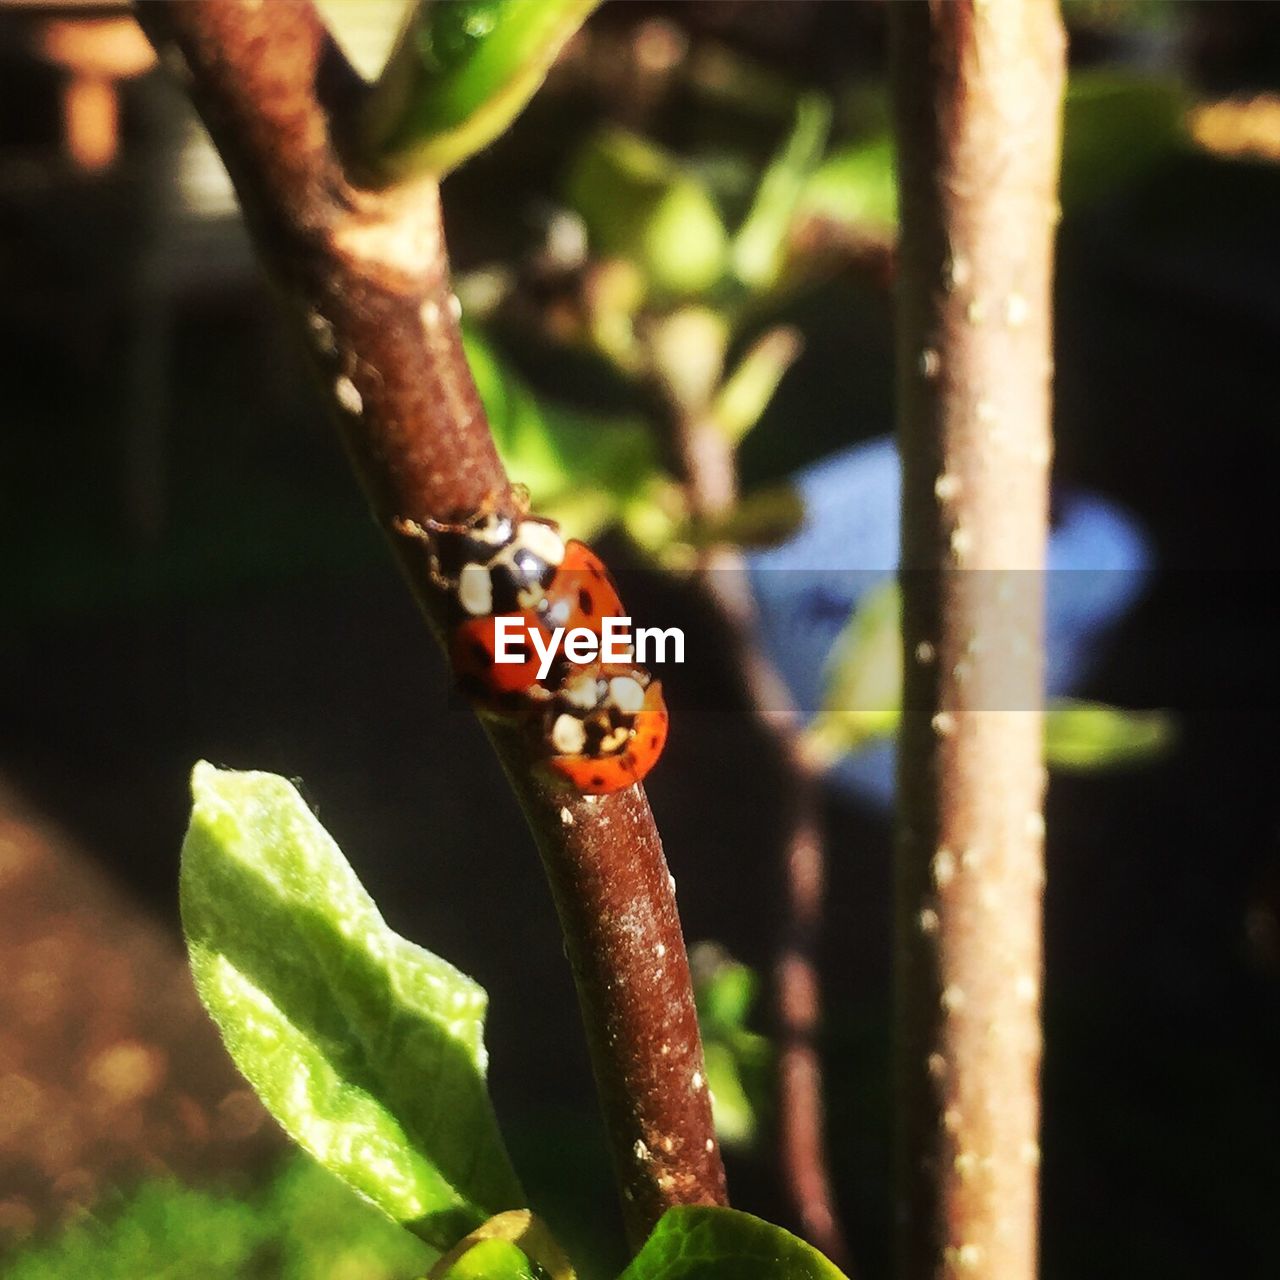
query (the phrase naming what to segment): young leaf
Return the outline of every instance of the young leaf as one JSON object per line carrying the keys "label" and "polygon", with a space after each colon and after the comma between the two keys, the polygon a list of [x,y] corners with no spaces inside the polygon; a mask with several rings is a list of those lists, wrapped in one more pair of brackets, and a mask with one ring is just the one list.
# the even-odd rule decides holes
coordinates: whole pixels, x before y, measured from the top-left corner
{"label": "young leaf", "polygon": [[1141,761],[1156,756],[1171,744],[1173,727],[1167,714],[1159,711],[1131,711],[1096,703],[1064,699],[1050,704],[1045,716],[1045,755],[1049,765],[1067,769],[1088,770]]}
{"label": "young leaf", "polygon": [[485,1082],[484,991],[465,974],[389,929],[334,842],[290,783],[274,774],[224,771],[202,762],[193,770],[193,813],[183,848],[180,888],[183,923],[197,988],[236,1064],[283,1127],[306,1151],[386,1213],[442,1250],[495,1213],[525,1202],[496,1125]]}
{"label": "young leaf", "polygon": [[449,1252],[438,1260],[427,1280],[575,1280],[575,1272],[567,1257],[544,1223],[527,1210],[516,1210],[497,1215],[458,1242]]}
{"label": "young leaf", "polygon": [[822,95],[810,94],[801,99],[797,107],[795,124],[785,145],[765,170],[749,213],[734,239],[732,254],[734,271],[740,281],[751,287],[762,288],[773,283],[780,267],[786,235],[806,180],[820,161],[828,136],[831,118],[831,104]]}
{"label": "young leaf", "polygon": [[680,1206],[668,1210],[619,1280],[844,1280],[843,1273],[811,1246],[782,1229],[750,1215],[732,1209],[703,1206]]}
{"label": "young leaf", "polygon": [[443,175],[488,144],[513,121],[542,82],[554,59],[600,0],[453,0],[449,3],[418,3],[372,94],[366,113],[365,137],[374,167],[395,179],[428,174]]}

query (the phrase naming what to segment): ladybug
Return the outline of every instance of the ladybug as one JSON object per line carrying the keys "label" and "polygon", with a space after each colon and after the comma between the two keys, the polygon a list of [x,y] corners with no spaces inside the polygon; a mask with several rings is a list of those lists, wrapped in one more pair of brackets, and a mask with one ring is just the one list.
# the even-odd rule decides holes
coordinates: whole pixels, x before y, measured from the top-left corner
{"label": "ladybug", "polygon": [[576,540],[563,541],[554,522],[528,515],[517,519],[493,513],[481,513],[461,525],[430,522],[426,528],[402,521],[401,530],[428,541],[432,581],[451,594],[458,617],[450,644],[452,666],[466,692],[499,707],[538,684],[539,658],[530,640],[524,640],[524,661],[498,664],[497,618],[522,618],[526,632],[537,627],[549,637],[557,628],[586,628],[600,635],[605,616],[623,616],[622,603],[602,561],[584,544]]}
{"label": "ladybug", "polygon": [[550,769],[573,784],[584,795],[610,795],[643,780],[664,750],[668,729],[668,715],[659,682],[640,667],[597,664],[569,677],[549,698],[543,712],[543,736]]}

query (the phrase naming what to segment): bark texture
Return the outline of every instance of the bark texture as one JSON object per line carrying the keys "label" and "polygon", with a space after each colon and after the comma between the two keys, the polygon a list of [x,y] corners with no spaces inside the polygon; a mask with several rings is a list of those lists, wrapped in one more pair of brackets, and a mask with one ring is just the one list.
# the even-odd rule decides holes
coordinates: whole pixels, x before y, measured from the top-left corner
{"label": "bark texture", "polygon": [[899,437],[903,464],[902,571],[905,686],[899,757],[897,867],[897,1188],[899,1277],[909,1280],[965,1274],[1028,1280],[1036,1273],[1043,864],[1042,617],[1051,433],[1051,276],[1065,40],[1053,0],[915,0],[890,6],[891,64],[901,203],[897,320]]}
{"label": "bark texture", "polygon": [[[309,0],[147,0],[138,14],[164,59],[186,82],[232,177],[262,258],[303,327],[360,480],[429,621],[441,632],[444,601],[430,581],[423,544],[395,532],[398,521],[462,518],[484,505],[510,513],[515,502],[461,347],[458,303],[451,289],[436,186],[426,180],[382,190],[363,184],[359,165],[343,152],[344,123],[357,117],[364,86],[333,43]],[[487,725],[541,852],[564,932],[619,1180],[628,1235],[637,1245],[671,1204],[725,1202],[724,1174],[712,1124],[686,953],[661,842],[641,787],[595,801],[554,789],[537,776],[528,743],[506,725]]]}

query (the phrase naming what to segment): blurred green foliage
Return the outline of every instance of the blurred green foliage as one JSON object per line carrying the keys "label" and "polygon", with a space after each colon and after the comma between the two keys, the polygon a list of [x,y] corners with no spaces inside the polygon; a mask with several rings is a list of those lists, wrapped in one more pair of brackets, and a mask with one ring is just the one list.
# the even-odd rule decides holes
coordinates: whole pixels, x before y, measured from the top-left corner
{"label": "blurred green foliage", "polygon": [[426,1246],[357,1198],[341,1182],[305,1157],[294,1158],[264,1190],[241,1198],[224,1191],[192,1189],[167,1180],[144,1183],[113,1206],[69,1226],[52,1240],[32,1244],[4,1262],[6,1280],[235,1280],[404,1280],[421,1275],[432,1257]]}
{"label": "blurred green foliage", "polygon": [[701,943],[692,949],[691,960],[699,1022],[703,1039],[707,1076],[717,1134],[726,1146],[750,1146],[757,1135],[760,1117],[768,1108],[773,1057],[768,1039],[748,1027],[759,996],[760,979],[750,968],[731,959],[715,944]]}

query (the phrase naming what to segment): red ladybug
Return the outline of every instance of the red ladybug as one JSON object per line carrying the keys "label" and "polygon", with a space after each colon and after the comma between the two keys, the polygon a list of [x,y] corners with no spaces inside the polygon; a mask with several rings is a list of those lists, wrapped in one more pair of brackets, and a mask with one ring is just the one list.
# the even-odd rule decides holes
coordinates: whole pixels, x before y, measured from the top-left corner
{"label": "red ladybug", "polygon": [[515,696],[531,689],[537,683],[540,660],[530,639],[523,641],[524,662],[498,663],[497,618],[522,618],[526,631],[537,626],[548,639],[556,628],[585,628],[600,635],[605,617],[624,616],[621,601],[604,565],[591,549],[577,540],[563,542],[554,523],[535,517],[514,518],[482,513],[463,524],[433,523],[425,529],[405,524],[406,531],[424,537],[429,546],[431,575],[436,584],[451,593],[460,617],[454,629],[450,647],[455,674],[468,693],[501,709]]}
{"label": "red ladybug", "polygon": [[604,795],[620,791],[644,779],[664,750],[668,728],[668,715],[659,682],[640,667],[595,665],[568,677],[552,694],[543,713],[544,741],[550,768],[586,795]]}

